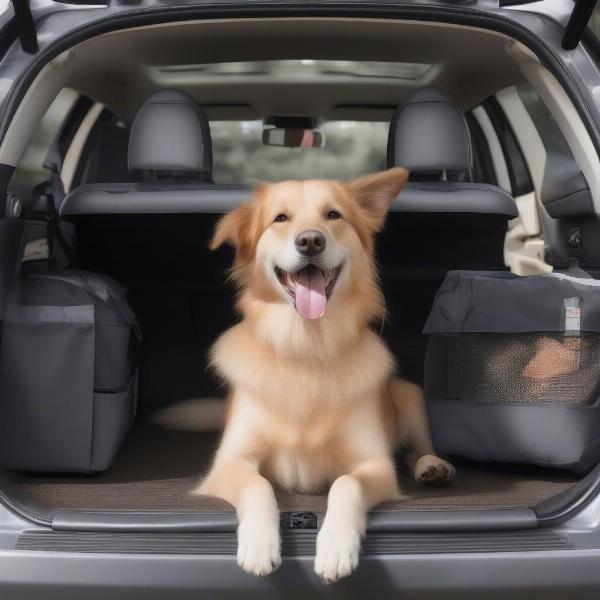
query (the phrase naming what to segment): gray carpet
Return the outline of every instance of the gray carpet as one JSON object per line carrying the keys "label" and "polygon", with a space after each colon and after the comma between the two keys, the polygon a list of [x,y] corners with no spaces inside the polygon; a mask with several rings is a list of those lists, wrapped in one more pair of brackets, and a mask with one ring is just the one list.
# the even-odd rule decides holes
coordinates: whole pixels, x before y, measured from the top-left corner
{"label": "gray carpet", "polygon": [[[209,465],[217,439],[217,435],[167,431],[150,425],[138,424],[132,430],[112,467],[105,473],[92,476],[61,476],[10,474],[11,479],[25,495],[49,509],[194,511],[230,511],[233,507],[215,498],[190,496],[190,492]],[[573,476],[562,472],[526,467],[464,463],[459,465],[456,481],[448,488],[429,488],[418,485],[401,475],[401,488],[409,498],[379,505],[378,510],[432,510],[531,506],[570,487],[576,480]],[[326,496],[278,492],[281,511],[304,510],[320,512],[325,509]]]}

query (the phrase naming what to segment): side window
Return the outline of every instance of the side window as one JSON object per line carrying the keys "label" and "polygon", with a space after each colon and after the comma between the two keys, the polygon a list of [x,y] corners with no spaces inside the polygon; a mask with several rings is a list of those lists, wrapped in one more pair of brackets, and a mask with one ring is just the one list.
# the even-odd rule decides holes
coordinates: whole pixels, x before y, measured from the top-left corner
{"label": "side window", "polygon": [[533,190],[533,186],[528,168],[521,149],[514,133],[504,111],[495,97],[490,97],[482,105],[487,113],[495,131],[501,146],[509,176],[511,191],[514,197],[519,197],[529,193]]}
{"label": "side window", "polygon": [[472,143],[473,153],[473,182],[498,185],[498,179],[494,167],[493,159],[488,141],[482,128],[473,111],[469,111],[466,115],[467,125],[469,129]]}
{"label": "side window", "polygon": [[600,40],[600,6],[596,6],[588,23],[588,28],[598,43]]}
{"label": "side window", "polygon": [[470,128],[474,151],[474,181],[492,184],[498,186],[517,197],[531,192],[533,188],[530,175],[523,154],[504,112],[495,97],[491,97],[467,113],[467,122]]}
{"label": "side window", "polygon": [[517,99],[515,88],[508,88],[487,99],[473,110],[473,115],[483,131],[489,147],[493,166],[498,186],[511,193],[515,200],[519,216],[509,221],[504,246],[504,261],[513,273],[524,275],[544,273],[551,269],[544,259],[544,245],[531,173],[524,152],[530,150],[527,145],[521,145],[525,141],[522,130],[523,122],[517,117],[525,115],[521,102]]}
{"label": "side window", "polygon": [[108,109],[97,103],[89,113],[94,119],[84,142],[77,151],[78,161],[71,183],[70,189],[89,183],[125,183],[139,180],[139,174],[129,171],[127,159],[129,136],[129,130],[121,120]]}
{"label": "side window", "polygon": [[60,129],[78,98],[78,93],[65,87],[59,93],[46,112],[19,162],[9,185],[11,192],[23,199],[26,203],[31,200],[35,186],[48,179],[48,170],[43,166],[48,152]]}

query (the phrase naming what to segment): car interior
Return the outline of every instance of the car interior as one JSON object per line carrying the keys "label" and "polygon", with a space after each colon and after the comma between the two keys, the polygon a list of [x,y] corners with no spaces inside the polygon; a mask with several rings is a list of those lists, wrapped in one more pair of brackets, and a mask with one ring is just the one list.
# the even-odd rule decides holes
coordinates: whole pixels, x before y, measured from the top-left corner
{"label": "car interior", "polygon": [[[139,372],[117,392],[95,389],[94,400],[120,406],[105,417],[117,431],[101,441],[107,454],[87,468],[60,468],[61,462],[5,460],[0,482],[3,495],[43,522],[64,511],[220,513],[234,510],[222,500],[189,494],[210,464],[220,434],[168,429],[152,420],[158,411],[185,399],[224,399],[226,391],[207,366],[207,351],[218,335],[236,321],[234,285],[228,279],[232,250],[209,251],[210,233],[221,214],[251,197],[252,185],[263,179],[330,177],[346,179],[400,164],[411,171],[408,186],[393,203],[386,225],[377,240],[377,261],[389,315],[374,326],[392,350],[403,376],[422,385],[428,336],[421,333],[448,270],[493,271],[538,274],[583,266],[593,275],[600,259],[573,245],[572,230],[595,227],[594,197],[600,191],[596,156],[589,152],[589,137],[563,89],[528,50],[505,35],[480,29],[432,22],[289,18],[168,23],[102,34],[85,41],[54,59],[36,78],[9,131],[0,162],[18,164],[9,189],[18,207],[14,217],[26,217],[26,235],[19,266],[20,275],[54,280],[82,272],[107,276],[122,286],[140,334],[127,338],[128,361],[139,361]],[[535,507],[569,494],[588,474],[535,466],[456,459],[457,478],[449,488],[423,488],[405,474],[401,453],[397,459],[401,488],[408,497],[379,506],[377,512],[451,511]],[[65,457],[80,450],[75,391],[48,407],[41,423],[50,424]],[[259,139],[263,129],[291,126],[325,131],[325,148],[265,147]],[[60,385],[78,386],[74,369],[52,359],[53,345],[31,355],[27,368],[33,380],[50,368],[65,369]],[[280,510],[325,512],[326,496],[279,491]],[[23,444],[22,430],[8,419],[6,439]],[[0,357],[0,382],[11,367],[5,354]],[[49,118],[55,119],[52,133],[39,141]],[[81,274],[81,287],[90,288],[94,280]],[[25,419],[22,406],[14,418]]]}

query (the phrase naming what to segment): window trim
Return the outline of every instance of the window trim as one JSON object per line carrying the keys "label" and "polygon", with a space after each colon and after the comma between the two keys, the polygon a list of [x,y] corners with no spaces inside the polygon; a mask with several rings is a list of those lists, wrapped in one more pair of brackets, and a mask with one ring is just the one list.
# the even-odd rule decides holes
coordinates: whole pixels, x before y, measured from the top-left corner
{"label": "window trim", "polygon": [[501,188],[513,194],[513,191],[505,154],[493,125],[485,108],[481,105],[472,110],[473,116],[487,142],[490,156],[496,178],[497,185]]}
{"label": "window trim", "polygon": [[81,121],[66,151],[62,162],[61,175],[65,192],[67,193],[72,189],[75,178],[79,171],[81,161],[85,156],[84,152],[88,146],[88,140],[94,129],[94,128],[104,109],[104,105],[98,102],[94,102],[91,106]]}
{"label": "window trim", "polygon": [[[500,144],[503,152],[510,179],[512,194],[516,197],[525,195],[533,191],[534,187],[531,172],[518,139],[505,112],[496,96],[491,96],[482,103],[497,135]],[[526,177],[520,181],[518,180],[511,155],[502,136],[497,132],[501,132],[510,138],[516,150],[519,155],[519,159],[525,167]]]}

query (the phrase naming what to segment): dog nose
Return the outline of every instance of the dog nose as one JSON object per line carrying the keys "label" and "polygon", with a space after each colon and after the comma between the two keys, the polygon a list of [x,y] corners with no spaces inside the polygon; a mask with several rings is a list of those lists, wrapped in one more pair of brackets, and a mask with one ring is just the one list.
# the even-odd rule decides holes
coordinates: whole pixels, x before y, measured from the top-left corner
{"label": "dog nose", "polygon": [[326,244],[326,240],[324,235],[318,230],[306,230],[297,235],[295,242],[295,246],[298,252],[306,256],[314,256],[324,251]]}

